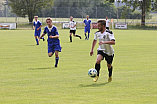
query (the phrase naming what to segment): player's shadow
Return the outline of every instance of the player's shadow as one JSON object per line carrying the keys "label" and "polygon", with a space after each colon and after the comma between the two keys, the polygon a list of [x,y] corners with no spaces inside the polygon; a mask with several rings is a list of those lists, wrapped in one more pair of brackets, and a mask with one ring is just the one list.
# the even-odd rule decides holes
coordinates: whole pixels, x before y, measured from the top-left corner
{"label": "player's shadow", "polygon": [[50,69],[54,69],[56,67],[45,67],[43,68],[30,68],[27,70],[43,70]]}
{"label": "player's shadow", "polygon": [[104,82],[106,83],[94,83],[89,85],[85,85],[81,84],[78,86],[83,87],[96,87],[103,86],[107,84],[109,84],[109,82]]}

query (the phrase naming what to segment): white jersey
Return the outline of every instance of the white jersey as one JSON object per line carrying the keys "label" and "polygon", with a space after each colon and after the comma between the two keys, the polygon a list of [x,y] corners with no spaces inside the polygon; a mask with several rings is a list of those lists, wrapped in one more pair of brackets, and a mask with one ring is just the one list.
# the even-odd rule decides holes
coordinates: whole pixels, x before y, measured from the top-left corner
{"label": "white jersey", "polygon": [[[102,33],[100,32],[96,32],[94,37],[94,41],[95,40],[99,39],[99,42],[106,41],[108,41],[115,40],[114,35],[112,32],[113,31],[107,30]],[[103,45],[99,45],[98,50],[98,51],[102,51],[108,55],[109,55],[109,56],[114,54],[114,50],[112,46],[113,45],[105,44],[101,44]]]}
{"label": "white jersey", "polygon": [[[71,21],[69,22],[70,30],[76,30],[76,28],[75,24],[76,26],[76,22],[75,21]],[[73,26],[74,26],[75,26],[74,28]]]}
{"label": "white jersey", "polygon": [[109,27],[109,24],[110,22],[107,18],[106,23],[106,27]]}

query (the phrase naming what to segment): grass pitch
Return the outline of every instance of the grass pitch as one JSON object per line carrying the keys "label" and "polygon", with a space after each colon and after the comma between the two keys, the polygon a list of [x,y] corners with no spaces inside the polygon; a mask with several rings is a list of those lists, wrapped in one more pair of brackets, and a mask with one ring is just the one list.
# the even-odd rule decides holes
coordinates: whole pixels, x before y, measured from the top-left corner
{"label": "grass pitch", "polygon": [[62,49],[62,51],[59,55],[60,59],[58,68],[54,68],[54,64],[55,60],[53,55],[50,59],[47,54],[47,42],[40,41],[40,45],[36,46],[35,40],[33,35],[35,31],[31,30],[0,30],[0,38],[1,36],[0,45],[0,104],[156,104],[157,102],[157,56],[156,58],[157,50],[157,31],[141,30],[113,30],[116,40],[116,45],[114,46],[115,54],[113,65],[113,81],[110,83],[107,82],[108,74],[106,65],[106,61],[102,61],[101,66],[100,76],[98,82],[93,82],[92,78],[88,77],[87,73],[90,68],[94,68],[94,66],[96,59],[96,50],[98,45],[95,47],[94,56],[91,57],[89,54],[94,35],[95,30],[92,30],[90,40],[86,41],[84,40],[84,36],[83,29],[77,30],[77,34],[81,35],[83,39],[73,37],[73,41],[71,44],[69,41],[69,30],[63,30],[59,30]]}

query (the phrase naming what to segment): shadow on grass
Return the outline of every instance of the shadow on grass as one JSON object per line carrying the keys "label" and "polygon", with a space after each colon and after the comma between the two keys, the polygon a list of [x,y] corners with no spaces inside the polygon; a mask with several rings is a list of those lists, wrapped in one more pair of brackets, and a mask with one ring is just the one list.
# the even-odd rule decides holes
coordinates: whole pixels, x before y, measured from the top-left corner
{"label": "shadow on grass", "polygon": [[40,70],[51,69],[55,69],[55,67],[46,67],[44,68],[30,68],[27,70]]}
{"label": "shadow on grass", "polygon": [[103,86],[110,83],[111,82],[106,82],[104,83],[94,83],[89,85],[85,85],[81,84],[78,86],[83,87],[96,87]]}

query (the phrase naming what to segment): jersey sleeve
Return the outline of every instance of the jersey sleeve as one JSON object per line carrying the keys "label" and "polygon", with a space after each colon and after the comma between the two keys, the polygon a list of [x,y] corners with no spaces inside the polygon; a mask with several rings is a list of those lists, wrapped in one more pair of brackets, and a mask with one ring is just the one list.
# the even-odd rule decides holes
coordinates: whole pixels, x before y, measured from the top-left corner
{"label": "jersey sleeve", "polygon": [[85,20],[82,22],[85,23]]}
{"label": "jersey sleeve", "polygon": [[115,38],[113,33],[109,33],[109,38],[110,40],[114,40],[115,42]]}
{"label": "jersey sleeve", "polygon": [[33,26],[35,26],[35,22],[33,22]]}
{"label": "jersey sleeve", "polygon": [[43,25],[42,24],[39,20],[39,25]]}
{"label": "jersey sleeve", "polygon": [[59,35],[57,27],[56,27],[55,31],[55,35]]}
{"label": "jersey sleeve", "polygon": [[43,33],[46,34],[47,32],[46,33],[46,28],[45,26]]}
{"label": "jersey sleeve", "polygon": [[74,22],[74,25],[76,25],[76,22]]}
{"label": "jersey sleeve", "polygon": [[90,19],[90,25],[92,23]]}

